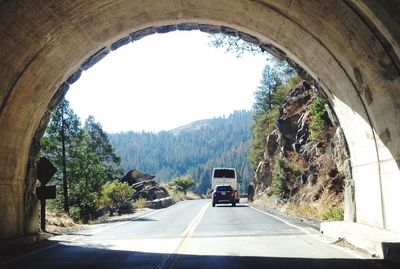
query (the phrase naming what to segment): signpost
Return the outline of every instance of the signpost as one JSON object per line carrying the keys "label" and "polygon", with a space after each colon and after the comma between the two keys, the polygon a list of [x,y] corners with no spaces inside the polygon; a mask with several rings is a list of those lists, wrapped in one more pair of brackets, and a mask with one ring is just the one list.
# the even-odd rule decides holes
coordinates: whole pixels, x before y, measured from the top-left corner
{"label": "signpost", "polygon": [[37,163],[37,179],[41,182],[41,186],[36,188],[36,194],[41,204],[41,230],[45,232],[45,207],[46,199],[52,199],[56,198],[56,185],[50,186],[45,186],[53,176],[57,170],[54,166],[49,160],[42,156]]}

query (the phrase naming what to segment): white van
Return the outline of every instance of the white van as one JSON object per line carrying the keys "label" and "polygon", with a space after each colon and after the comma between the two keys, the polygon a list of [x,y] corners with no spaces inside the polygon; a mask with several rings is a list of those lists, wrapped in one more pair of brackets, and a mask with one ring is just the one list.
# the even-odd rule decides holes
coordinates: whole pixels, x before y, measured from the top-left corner
{"label": "white van", "polygon": [[236,203],[239,203],[240,197],[240,185],[236,170],[235,168],[214,168],[212,174],[212,189],[214,190],[217,185],[230,185],[233,189],[235,193],[235,199]]}

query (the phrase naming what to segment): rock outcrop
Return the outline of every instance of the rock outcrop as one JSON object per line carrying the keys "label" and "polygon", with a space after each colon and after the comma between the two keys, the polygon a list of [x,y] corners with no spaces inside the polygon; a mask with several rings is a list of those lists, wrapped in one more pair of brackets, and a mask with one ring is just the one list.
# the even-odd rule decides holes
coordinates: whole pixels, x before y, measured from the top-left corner
{"label": "rock outcrop", "polygon": [[288,95],[279,111],[279,118],[276,123],[276,129],[268,136],[263,160],[258,165],[253,182],[256,198],[264,194],[271,195],[272,173],[275,165],[274,161],[276,156],[282,156],[297,167],[300,172],[296,177],[290,179],[288,188],[290,192],[289,201],[300,203],[304,201],[309,202],[315,202],[319,200],[324,192],[329,194],[331,200],[338,204],[342,203],[345,195],[348,202],[344,205],[351,215],[355,216],[354,195],[349,155],[345,138],[333,111],[327,102],[324,103],[328,116],[325,122],[325,138],[321,142],[310,139],[310,122],[311,118],[310,107],[314,100],[318,97],[324,102],[324,97],[317,91],[316,86],[311,86],[304,81]]}
{"label": "rock outcrop", "polygon": [[152,201],[169,197],[168,191],[163,187],[162,187],[154,180],[155,176],[143,173],[134,169],[128,172],[121,180],[122,182],[126,182],[135,189],[135,193],[133,197],[135,199],[140,197],[144,198],[148,201]]}

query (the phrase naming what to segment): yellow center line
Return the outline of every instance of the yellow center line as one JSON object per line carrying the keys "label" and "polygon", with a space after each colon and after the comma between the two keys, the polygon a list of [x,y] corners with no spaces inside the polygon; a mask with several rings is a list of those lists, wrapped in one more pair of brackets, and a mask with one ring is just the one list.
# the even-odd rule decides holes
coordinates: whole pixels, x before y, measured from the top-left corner
{"label": "yellow center line", "polygon": [[209,206],[208,202],[201,210],[197,216],[196,216],[195,220],[191,225],[190,229],[189,229],[187,234],[185,237],[183,242],[177,252],[178,252],[177,254],[184,252],[187,248],[188,245],[195,230],[199,224],[204,215],[206,211]]}
{"label": "yellow center line", "polygon": [[181,255],[185,252],[189,245],[192,236],[195,230],[199,224],[205,213],[210,204],[208,202],[200,211],[189,225],[185,230],[182,235],[184,236],[183,238],[175,250],[166,257],[161,262],[156,268],[159,269],[173,269],[175,266],[177,261]]}

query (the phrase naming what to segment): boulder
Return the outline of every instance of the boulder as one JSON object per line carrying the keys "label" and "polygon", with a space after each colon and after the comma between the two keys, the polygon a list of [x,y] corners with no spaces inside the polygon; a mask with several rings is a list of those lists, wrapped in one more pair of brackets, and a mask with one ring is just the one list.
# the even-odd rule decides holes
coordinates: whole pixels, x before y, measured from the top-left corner
{"label": "boulder", "polygon": [[149,175],[133,169],[126,174],[121,180],[123,182],[127,182],[136,191],[133,197],[135,199],[140,198],[144,198],[148,200],[148,201],[152,201],[157,199],[161,199],[169,197],[169,193],[166,189],[162,187],[154,180],[155,176]]}
{"label": "boulder", "polygon": [[297,123],[300,117],[300,115],[296,114],[286,118],[277,119],[279,120],[276,122],[276,126],[278,130],[279,134],[279,138],[280,145],[284,147],[286,149],[291,148],[291,146],[294,142],[295,144],[297,131],[298,130]]}
{"label": "boulder", "polygon": [[299,152],[304,158],[309,159],[310,157],[311,156],[315,154],[318,143],[314,141],[312,141],[305,144],[300,148]]}
{"label": "boulder", "polygon": [[120,180],[123,182],[128,182],[129,185],[133,185],[134,184],[142,181],[151,180],[155,178],[155,176],[143,173],[135,169],[131,170]]}
{"label": "boulder", "polygon": [[272,159],[274,155],[274,154],[277,150],[278,146],[278,136],[276,131],[274,131],[267,137],[266,150],[265,154],[264,155],[264,159]]}
{"label": "boulder", "polygon": [[271,165],[269,161],[265,161],[267,162],[260,162],[256,170],[255,176],[253,180],[253,184],[256,192],[258,192],[262,191],[266,188],[271,185]]}
{"label": "boulder", "polygon": [[305,144],[308,140],[309,134],[309,123],[308,119],[309,115],[309,111],[307,111],[301,115],[297,123],[298,128],[297,131],[295,139],[295,143],[300,145],[300,146]]}

